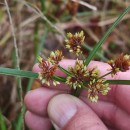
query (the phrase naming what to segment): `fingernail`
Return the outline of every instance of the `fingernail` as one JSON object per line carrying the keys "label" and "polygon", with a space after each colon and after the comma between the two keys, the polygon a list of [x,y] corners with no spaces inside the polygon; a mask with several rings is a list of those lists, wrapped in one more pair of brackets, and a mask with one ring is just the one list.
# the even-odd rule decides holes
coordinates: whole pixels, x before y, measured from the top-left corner
{"label": "fingernail", "polygon": [[61,129],[62,128],[69,122],[72,117],[76,114],[77,110],[77,106],[75,102],[72,97],[72,96],[65,94],[61,94],[63,95],[59,95],[53,98],[50,102],[48,106],[48,112],[49,116],[52,121],[52,122],[54,125],[55,126],[56,126]]}

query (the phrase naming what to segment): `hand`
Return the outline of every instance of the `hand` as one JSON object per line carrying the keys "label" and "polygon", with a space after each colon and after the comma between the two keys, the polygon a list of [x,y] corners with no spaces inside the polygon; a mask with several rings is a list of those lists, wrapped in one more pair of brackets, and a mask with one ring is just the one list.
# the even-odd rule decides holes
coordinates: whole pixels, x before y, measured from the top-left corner
{"label": "hand", "polygon": [[[46,87],[44,86],[35,90],[30,90],[25,97],[25,103],[27,107],[28,110],[25,115],[25,121],[28,127],[32,130],[50,130],[52,126],[51,123],[53,124],[56,129],[57,130],[109,130],[130,130],[130,86],[128,85],[110,85],[111,89],[108,95],[106,96],[101,96],[99,97],[99,101],[96,103],[92,103],[87,99],[87,95],[86,91],[83,91],[80,95],[79,99],[75,97],[68,94],[66,93],[68,93],[70,89],[66,85],[62,84],[61,84],[56,87],[52,86],[50,87]],[[107,69],[111,67],[108,64],[100,62],[93,61],[89,64],[88,68],[92,68],[96,65],[100,70],[102,75],[106,73],[107,73]],[[128,72],[120,72],[114,77],[112,78],[117,79],[123,79],[130,80],[130,71],[126,71]],[[60,65],[65,68],[69,65],[74,65],[74,61],[72,60],[63,60]],[[40,71],[37,64],[33,67],[33,71],[38,72]],[[59,69],[56,74],[59,75],[64,76],[64,75]],[[110,75],[105,78],[108,79],[112,79]]]}

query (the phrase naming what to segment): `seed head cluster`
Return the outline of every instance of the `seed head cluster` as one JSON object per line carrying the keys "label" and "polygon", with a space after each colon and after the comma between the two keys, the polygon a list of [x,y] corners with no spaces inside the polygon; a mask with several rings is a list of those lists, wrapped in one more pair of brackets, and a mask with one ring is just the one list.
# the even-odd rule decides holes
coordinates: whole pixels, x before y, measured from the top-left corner
{"label": "seed head cluster", "polygon": [[70,33],[67,33],[67,39],[65,41],[67,50],[68,48],[69,50],[69,52],[73,52],[78,56],[83,53],[82,46],[84,43],[85,38],[84,33],[83,31],[79,32],[78,32],[74,34]]}
{"label": "seed head cluster", "polygon": [[68,67],[68,70],[71,74],[71,76],[68,76],[66,79],[66,84],[67,84],[74,89],[79,88],[81,88],[81,84],[83,84],[84,80],[88,78],[89,76],[89,74],[86,67],[83,63],[84,62],[82,62],[77,59],[75,63],[75,65],[73,68],[72,66]]}
{"label": "seed head cluster", "polygon": [[130,66],[130,55],[124,55],[123,53],[121,54],[114,60],[112,60],[108,61],[108,63],[111,67],[111,69],[109,69],[113,72],[112,73],[111,72],[112,76],[116,74],[118,73],[116,72],[121,72],[119,71],[124,72],[128,70],[129,70]]}
{"label": "seed head cluster", "polygon": [[108,91],[109,93],[110,88],[108,83],[107,82],[106,84],[104,79],[94,79],[91,81],[90,82],[88,86],[88,99],[89,97],[90,101],[94,102],[97,102],[98,98],[98,94],[107,95]]}
{"label": "seed head cluster", "polygon": [[[74,67],[70,67],[69,66],[68,71],[71,72],[71,76],[68,76],[66,79],[66,84],[70,86],[71,88],[75,89],[87,87],[85,88],[88,89],[88,98],[93,102],[97,102],[98,98],[98,94],[106,95],[109,92],[110,88],[108,83],[105,83],[105,80],[103,78],[99,79],[98,79],[100,75],[100,71],[95,67],[91,69],[87,69],[87,67],[83,64],[84,63],[78,60],[76,60],[75,65]],[[86,87],[84,83],[86,81],[88,83]]]}
{"label": "seed head cluster", "polygon": [[64,56],[63,57],[62,51],[58,50],[57,49],[54,53],[53,50],[50,54],[50,58],[49,56],[48,61],[52,63],[54,65],[58,65],[61,60],[62,60]]}
{"label": "seed head cluster", "polygon": [[41,70],[41,72],[39,72],[39,79],[41,80],[42,84],[48,84],[46,85],[50,86],[50,82],[53,82],[53,86],[54,84],[55,86],[61,82],[59,82],[53,79],[53,77],[58,67],[59,62],[63,59],[62,51],[56,50],[55,52],[51,52],[50,57],[49,56],[48,61],[46,61],[41,57],[40,56],[38,57],[39,67]]}
{"label": "seed head cluster", "polygon": [[[77,90],[82,91],[80,90],[84,89],[88,92],[87,96],[90,101],[93,102],[97,102],[99,98],[99,95],[107,95],[110,90],[109,84],[106,81],[104,77],[108,74],[102,75],[100,74],[100,70],[97,69],[97,67],[89,68],[85,65],[85,62],[83,58],[83,61],[78,59],[75,62],[74,66],[69,66],[68,69],[65,69],[60,66],[59,63],[64,57],[62,51],[58,50],[55,51],[50,53],[50,55],[47,60],[39,56],[38,59],[39,69],[40,67],[41,71],[39,74],[39,78],[42,83],[43,84],[47,84],[49,87],[51,82],[54,85],[56,85],[60,83],[58,79],[58,78],[63,80],[61,81],[63,82],[69,86],[70,86],[71,89],[76,92]],[[73,52],[78,56],[81,54],[85,56],[86,56],[84,52],[85,52],[84,48],[82,48],[84,43],[85,38],[84,33],[83,31],[73,34],[71,33],[67,33],[67,39],[65,40],[66,44],[66,48],[69,49],[69,52]],[[125,55],[122,53],[114,60],[107,61],[109,62],[107,63],[111,66],[110,73],[107,73],[112,75],[114,75],[121,71],[122,72],[129,70],[130,66],[130,55]],[[67,76],[65,77],[58,77],[58,75],[56,79],[55,73],[58,68],[60,68],[63,72],[67,74]]]}

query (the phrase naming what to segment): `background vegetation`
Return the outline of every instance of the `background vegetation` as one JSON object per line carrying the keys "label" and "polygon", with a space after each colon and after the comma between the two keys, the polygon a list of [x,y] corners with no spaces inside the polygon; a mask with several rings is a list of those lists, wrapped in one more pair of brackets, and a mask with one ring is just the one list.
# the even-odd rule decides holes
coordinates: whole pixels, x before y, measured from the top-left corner
{"label": "background vegetation", "polygon": [[[66,32],[70,32],[74,33],[83,30],[85,33],[86,49],[86,53],[89,54],[89,52],[93,47],[99,41],[110,26],[116,19],[120,15],[123,10],[130,6],[130,0],[86,0],[78,2],[73,2],[74,0],[30,0],[26,1],[20,0],[2,0],[0,3],[0,67],[13,68],[18,68],[18,60],[19,62],[19,66],[21,70],[31,70],[33,66],[36,61],[36,57],[40,54],[46,58],[52,50],[62,49],[66,59],[67,58],[75,59],[75,55],[70,55],[64,46],[64,40]],[[2,130],[7,130],[5,129],[14,130],[18,130],[23,129],[23,117],[25,109],[22,103],[22,112],[21,109],[21,93],[23,96],[31,89],[35,89],[41,85],[38,82],[31,79],[24,78],[20,79],[15,77],[10,76],[0,75],[0,126]],[[130,54],[130,12],[122,19],[122,21],[113,31],[105,41],[94,60],[98,60],[105,61],[115,57],[122,52]],[[12,32],[12,26],[15,32],[16,44],[18,46],[14,46],[14,36]],[[11,25],[8,10],[9,9],[11,18],[13,24]],[[17,48],[18,50],[18,58],[17,55]]]}

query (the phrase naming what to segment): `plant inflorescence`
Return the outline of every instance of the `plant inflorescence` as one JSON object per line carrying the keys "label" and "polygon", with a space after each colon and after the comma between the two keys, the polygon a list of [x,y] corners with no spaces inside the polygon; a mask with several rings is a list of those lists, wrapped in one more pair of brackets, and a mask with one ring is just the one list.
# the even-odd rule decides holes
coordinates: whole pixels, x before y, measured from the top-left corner
{"label": "plant inflorescence", "polygon": [[38,57],[39,65],[41,71],[39,74],[39,79],[41,80],[42,84],[46,84],[49,86],[50,86],[52,82],[55,87],[58,84],[60,84],[60,79],[57,79],[55,75],[55,73],[58,68],[62,70],[67,76],[65,77],[61,77],[61,79],[64,79],[64,83],[68,85],[71,89],[73,93],[72,94],[76,96],[78,96],[78,95],[82,89],[85,89],[88,93],[87,97],[93,102],[97,102],[99,97],[99,94],[103,95],[107,95],[110,90],[109,84],[106,81],[104,77],[110,74],[113,76],[117,74],[117,73],[121,71],[124,72],[128,70],[130,66],[130,55],[124,55],[123,53],[119,55],[116,59],[108,61],[107,63],[110,65],[111,69],[109,69],[107,74],[103,75],[100,74],[100,71],[96,66],[90,69],[90,67],[88,70],[88,68],[85,61],[87,57],[82,59],[83,60],[79,60],[78,56],[84,57],[84,49],[83,45],[85,44],[85,36],[83,31],[79,32],[74,33],[76,34],[69,33],[68,32],[67,37],[65,40],[66,45],[65,45],[68,50],[69,48],[69,52],[74,53],[77,57],[76,61],[75,59],[75,64],[74,66],[70,66],[66,69],[62,68],[59,64],[59,63],[64,57],[62,51],[58,50],[55,51],[50,53],[50,55],[47,60],[46,60],[40,56]]}

